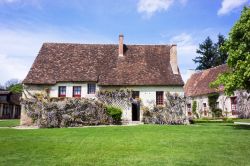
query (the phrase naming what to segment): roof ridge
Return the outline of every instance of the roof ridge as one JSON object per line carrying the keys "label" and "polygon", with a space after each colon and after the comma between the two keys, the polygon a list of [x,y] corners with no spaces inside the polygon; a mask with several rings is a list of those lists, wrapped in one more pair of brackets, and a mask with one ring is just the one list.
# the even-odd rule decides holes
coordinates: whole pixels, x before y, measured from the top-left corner
{"label": "roof ridge", "polygon": [[[119,45],[119,43],[116,44],[112,43],[75,43],[59,42],[44,42],[43,45],[51,45],[55,44],[56,46],[56,44],[60,45],[60,44],[64,45],[62,44],[69,45]],[[139,43],[141,44],[125,44],[123,45],[130,46],[171,46],[174,44],[143,44]]]}
{"label": "roof ridge", "polygon": [[200,70],[199,69],[196,73],[202,72],[215,69],[222,66],[227,66],[227,64],[222,64],[220,65],[206,69]]}

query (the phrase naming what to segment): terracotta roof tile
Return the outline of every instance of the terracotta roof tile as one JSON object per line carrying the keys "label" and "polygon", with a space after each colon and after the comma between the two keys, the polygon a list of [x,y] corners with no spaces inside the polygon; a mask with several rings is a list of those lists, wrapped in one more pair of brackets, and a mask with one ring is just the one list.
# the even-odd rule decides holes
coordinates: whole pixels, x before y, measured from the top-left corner
{"label": "terracotta roof tile", "polygon": [[58,82],[97,82],[101,85],[178,85],[182,86],[184,84],[180,74],[173,74],[170,64],[170,50],[171,46],[167,45],[124,45],[124,57],[118,57],[118,45],[112,44],[87,44],[45,43],[42,47],[30,70],[23,83],[28,84],[54,84]]}
{"label": "terracotta roof tile", "polygon": [[186,96],[196,96],[213,93],[216,92],[222,92],[224,89],[222,85],[219,89],[210,88],[209,86],[210,82],[213,82],[217,78],[219,74],[226,72],[229,70],[228,66],[224,64],[216,67],[201,71],[198,72],[193,74],[192,75],[188,80],[184,87],[184,91]]}

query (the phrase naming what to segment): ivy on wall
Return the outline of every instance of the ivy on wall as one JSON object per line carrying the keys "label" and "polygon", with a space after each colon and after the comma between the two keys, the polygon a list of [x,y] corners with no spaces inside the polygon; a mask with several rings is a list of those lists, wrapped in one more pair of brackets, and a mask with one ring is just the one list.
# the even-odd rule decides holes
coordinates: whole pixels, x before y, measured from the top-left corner
{"label": "ivy on wall", "polygon": [[195,118],[199,118],[199,116],[197,112],[196,113],[197,107],[197,101],[193,101],[192,106],[192,113],[197,117]]}
{"label": "ivy on wall", "polygon": [[222,116],[222,110],[218,108],[216,108],[217,101],[219,97],[219,94],[217,93],[211,93],[213,94],[209,94],[208,97],[208,103],[210,108],[212,112],[212,116],[214,117],[218,117]]}

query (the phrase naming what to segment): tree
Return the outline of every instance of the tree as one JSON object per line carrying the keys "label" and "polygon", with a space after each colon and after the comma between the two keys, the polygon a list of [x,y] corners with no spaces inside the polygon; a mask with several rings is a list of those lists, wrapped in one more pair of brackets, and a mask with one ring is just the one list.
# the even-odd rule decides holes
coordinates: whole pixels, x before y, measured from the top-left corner
{"label": "tree", "polygon": [[21,93],[23,91],[23,87],[21,83],[14,85],[12,85],[8,90],[14,93]]}
{"label": "tree", "polygon": [[227,39],[225,43],[222,47],[222,50],[228,53],[229,54],[227,62],[228,67],[229,65],[230,71],[222,74],[209,86],[214,87],[218,87],[223,84],[225,91],[225,93],[229,95],[233,94],[235,90],[250,90],[250,8],[248,7],[244,7],[240,18],[236,23],[231,30],[229,34],[229,38]]}
{"label": "tree", "polygon": [[203,43],[201,44],[199,44],[199,48],[196,52],[199,54],[203,55],[202,56],[194,57],[196,58],[192,60],[196,63],[200,63],[199,64],[196,69],[199,70],[207,69],[213,67],[214,63],[214,59],[216,54],[216,48],[214,46],[213,41],[209,38],[211,37],[207,37]]}
{"label": "tree", "polygon": [[196,63],[198,63],[198,65],[196,69],[199,70],[207,69],[213,67],[223,64],[225,64],[228,56],[227,57],[227,53],[223,50],[221,48],[225,41],[225,37],[223,35],[219,34],[217,43],[213,43],[209,36],[207,37],[203,43],[199,45],[199,49],[196,52],[202,56],[194,57],[196,58],[192,60]]}
{"label": "tree", "polygon": [[220,34],[218,36],[218,42],[215,44],[217,56],[215,59],[215,65],[218,66],[218,65],[225,64],[227,60],[228,56],[227,52],[226,51],[222,49],[222,47],[226,40],[224,36]]}
{"label": "tree", "polygon": [[10,79],[12,80],[8,80],[5,84],[6,91],[7,90],[8,90],[14,93],[21,93],[23,89],[23,87],[21,83],[22,82],[17,79]]}

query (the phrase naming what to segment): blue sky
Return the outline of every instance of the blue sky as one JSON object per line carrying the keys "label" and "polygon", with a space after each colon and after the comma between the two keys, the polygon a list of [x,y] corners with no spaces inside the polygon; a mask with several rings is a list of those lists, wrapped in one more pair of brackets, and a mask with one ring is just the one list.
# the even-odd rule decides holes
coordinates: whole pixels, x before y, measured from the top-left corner
{"label": "blue sky", "polygon": [[249,0],[72,0],[68,1],[58,0],[0,0],[0,84],[4,84],[8,80],[12,78],[24,79],[32,64],[43,42],[64,42],[87,43],[117,43],[119,33],[123,33],[125,37],[125,44],[168,44],[177,43],[178,61],[184,81],[191,75],[189,69],[194,69],[196,65],[191,61],[197,55],[196,50],[201,42],[209,35],[215,41],[219,33],[226,36],[238,18],[244,5],[250,5]]}

